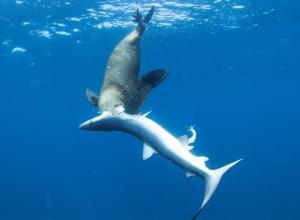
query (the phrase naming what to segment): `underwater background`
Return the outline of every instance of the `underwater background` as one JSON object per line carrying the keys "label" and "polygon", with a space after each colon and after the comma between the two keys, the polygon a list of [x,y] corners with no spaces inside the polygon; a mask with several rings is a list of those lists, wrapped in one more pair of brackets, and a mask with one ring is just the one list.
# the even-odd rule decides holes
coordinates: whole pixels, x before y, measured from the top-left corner
{"label": "underwater background", "polygon": [[89,87],[97,91],[100,87],[106,62],[114,46],[135,27],[131,15],[138,6],[145,14],[153,4],[157,9],[141,41],[141,74],[157,68],[166,68],[169,72],[168,78],[152,91],[141,112],[153,111],[149,116],[173,134],[179,136],[186,133],[189,126],[194,125],[198,135],[193,153],[209,157],[208,167],[217,168],[240,158],[245,159],[225,174],[216,192],[199,217],[204,220],[283,220],[300,220],[299,198],[300,194],[300,149],[300,2],[295,0],[237,0],[161,1],[33,0],[0,0],[0,119],[0,220],[50,220],[161,219],[190,219],[200,206],[203,197],[204,183],[200,178],[186,178],[183,170],[161,156],[156,155],[147,161],[142,161],[142,142],[127,134],[118,132],[86,132],[78,129],[79,124],[97,115],[97,111],[86,101],[85,88]]}

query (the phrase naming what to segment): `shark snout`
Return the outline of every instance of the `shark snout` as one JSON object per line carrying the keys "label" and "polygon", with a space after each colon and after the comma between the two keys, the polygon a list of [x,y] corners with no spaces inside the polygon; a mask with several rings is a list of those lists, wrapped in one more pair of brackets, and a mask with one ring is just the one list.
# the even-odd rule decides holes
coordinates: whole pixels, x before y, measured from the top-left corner
{"label": "shark snout", "polygon": [[91,128],[91,120],[89,120],[79,125],[79,128],[85,130],[90,130]]}
{"label": "shark snout", "polygon": [[80,129],[89,130],[101,131],[106,130],[110,127],[111,115],[112,114],[108,113],[105,112],[100,115],[98,115],[98,116],[88,120],[80,125],[79,127]]}

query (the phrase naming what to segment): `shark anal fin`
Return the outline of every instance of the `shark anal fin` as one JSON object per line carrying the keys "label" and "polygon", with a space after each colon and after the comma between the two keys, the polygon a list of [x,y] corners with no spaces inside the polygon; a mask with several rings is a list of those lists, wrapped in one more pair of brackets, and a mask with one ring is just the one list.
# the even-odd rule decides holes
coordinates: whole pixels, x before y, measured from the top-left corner
{"label": "shark anal fin", "polygon": [[87,98],[91,105],[96,106],[94,107],[98,106],[98,102],[99,98],[97,94],[91,90],[92,89],[87,88],[85,93]]}
{"label": "shark anal fin", "polygon": [[149,72],[143,75],[141,81],[143,86],[144,85],[151,85],[151,88],[153,88],[160,84],[163,80],[167,77],[168,73],[165,69],[158,69]]}
{"label": "shark anal fin", "polygon": [[146,143],[144,143],[143,150],[143,160],[147,160],[149,158],[155,153],[157,152],[150,146]]}

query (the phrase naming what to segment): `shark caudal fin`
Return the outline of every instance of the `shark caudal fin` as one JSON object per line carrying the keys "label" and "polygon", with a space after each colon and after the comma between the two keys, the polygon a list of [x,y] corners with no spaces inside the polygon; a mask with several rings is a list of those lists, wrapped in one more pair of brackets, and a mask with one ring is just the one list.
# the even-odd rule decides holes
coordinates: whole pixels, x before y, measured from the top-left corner
{"label": "shark caudal fin", "polygon": [[141,34],[142,33],[143,33],[145,29],[145,25],[150,21],[154,12],[154,7],[153,5],[145,17],[143,17],[141,13],[137,7],[135,14],[133,16],[134,20],[133,21],[137,23],[138,23],[138,27],[137,27]]}
{"label": "shark caudal fin", "polygon": [[205,177],[206,186],[205,184],[205,192],[204,199],[200,208],[201,209],[202,209],[211,197],[215,191],[221,179],[225,172],[242,160],[243,159],[239,159],[239,160],[233,162],[220,168],[214,170],[210,170],[208,174],[209,175]]}
{"label": "shark caudal fin", "polygon": [[203,208],[207,203],[215,191],[222,177],[226,172],[227,171],[242,160],[243,159],[239,159],[239,160],[233,162],[220,168],[213,170],[209,170],[208,174],[205,178],[205,192],[203,201],[199,210],[194,216],[192,219],[195,220],[199,215]]}

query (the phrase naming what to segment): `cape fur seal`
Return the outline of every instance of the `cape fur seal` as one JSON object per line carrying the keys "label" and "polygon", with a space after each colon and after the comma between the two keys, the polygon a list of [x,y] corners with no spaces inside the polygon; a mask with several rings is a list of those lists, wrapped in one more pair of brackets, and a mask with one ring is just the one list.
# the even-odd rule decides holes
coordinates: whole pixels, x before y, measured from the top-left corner
{"label": "cape fur seal", "polygon": [[123,39],[117,45],[112,52],[106,65],[103,83],[98,97],[95,92],[87,88],[86,93],[87,98],[93,106],[98,106],[99,110],[113,112],[116,107],[123,106],[126,112],[132,114],[138,114],[141,106],[152,88],[156,87],[162,81],[166,78],[167,72],[163,69],[159,69],[151,71],[145,74],[138,80],[138,74],[140,66],[140,49],[139,44],[146,25],[150,20],[154,12],[154,7],[152,7],[144,18],[138,9],[134,15],[134,22],[138,23],[137,27]]}

